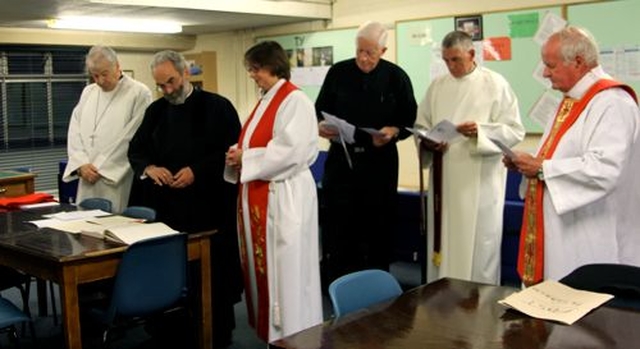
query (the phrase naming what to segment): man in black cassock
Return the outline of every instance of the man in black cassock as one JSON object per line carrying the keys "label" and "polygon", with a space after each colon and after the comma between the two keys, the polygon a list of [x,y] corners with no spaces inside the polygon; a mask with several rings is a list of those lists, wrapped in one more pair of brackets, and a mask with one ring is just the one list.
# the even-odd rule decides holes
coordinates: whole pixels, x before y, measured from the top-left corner
{"label": "man in black cassock", "polygon": [[[325,166],[322,184],[324,210],[321,216],[321,230],[323,242],[323,272],[327,283],[344,274],[358,270],[373,268],[388,270],[391,258],[397,206],[398,164],[397,140],[406,138],[411,134],[404,127],[412,127],[415,120],[417,107],[409,77],[401,68],[380,58],[386,50],[387,31],[381,23],[367,22],[359,28],[356,39],[357,47],[355,58],[339,62],[331,67],[325,79],[315,105],[319,120],[323,120],[322,111],[331,114],[355,126],[352,132],[345,135],[346,155],[335,128],[322,121],[318,124],[321,136],[332,140]],[[372,128],[378,130],[379,134],[370,134],[361,128]]]}
{"label": "man in black cassock", "polygon": [[230,146],[236,143],[240,130],[240,123],[236,110],[227,99],[219,95],[194,88],[189,81],[189,69],[183,55],[172,51],[162,51],[155,55],[151,64],[153,77],[164,97],[153,102],[147,109],[142,123],[130,143],[128,157],[135,174],[134,192],[130,203],[154,208],[157,212],[157,220],[165,223],[175,230],[191,233],[217,229],[211,240],[214,345],[219,348],[230,344],[232,331],[235,327],[233,304],[239,302],[242,289],[242,277],[238,250],[236,213],[237,187],[223,180],[225,153]]}

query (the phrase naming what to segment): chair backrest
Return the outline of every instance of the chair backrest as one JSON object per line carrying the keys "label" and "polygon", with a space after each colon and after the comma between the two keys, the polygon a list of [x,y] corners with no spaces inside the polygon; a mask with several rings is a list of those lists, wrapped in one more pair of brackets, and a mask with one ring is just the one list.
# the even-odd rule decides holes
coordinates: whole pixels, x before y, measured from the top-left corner
{"label": "chair backrest", "polygon": [[79,203],[79,206],[84,209],[91,210],[98,209],[107,212],[112,212],[112,203],[110,200],[102,198],[86,198]]}
{"label": "chair backrest", "polygon": [[310,167],[310,169],[314,178],[314,179],[317,184],[321,182],[324,172],[324,168],[327,156],[328,156],[328,151],[319,151],[318,155],[315,161]]}
{"label": "chair backrest", "polygon": [[579,267],[569,274],[561,279],[560,282],[573,288],[589,291],[606,293],[614,295],[614,298],[607,303],[607,305],[626,308],[631,308],[640,310],[640,267],[621,264],[590,264]]}
{"label": "chair backrest", "polygon": [[155,221],[156,217],[156,211],[150,207],[140,206],[130,206],[125,208],[121,215],[128,217],[143,219],[147,222],[151,222]]}
{"label": "chair backrest", "polygon": [[332,282],[329,287],[329,293],[332,303],[335,317],[339,317],[346,314],[395,297],[402,294],[402,290],[398,282],[393,275],[386,271],[374,269],[352,272],[340,277]]}
{"label": "chair backrest", "polygon": [[17,323],[30,321],[30,317],[18,308],[12,303],[8,300],[0,297],[0,329],[13,325]]}
{"label": "chair backrest", "polygon": [[129,246],[124,253],[116,274],[111,302],[104,321],[106,323],[112,323],[118,317],[135,317],[144,316],[163,311],[173,306],[186,296],[187,284],[187,234],[182,233],[142,240]]}

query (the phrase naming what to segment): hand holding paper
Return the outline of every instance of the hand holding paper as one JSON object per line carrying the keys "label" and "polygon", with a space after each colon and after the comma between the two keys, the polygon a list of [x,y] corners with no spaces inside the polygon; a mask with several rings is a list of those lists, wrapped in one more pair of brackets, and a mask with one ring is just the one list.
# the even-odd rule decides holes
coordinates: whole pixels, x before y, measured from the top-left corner
{"label": "hand holding paper", "polygon": [[332,115],[325,112],[321,112],[324,118],[325,123],[325,127],[327,126],[336,128],[339,134],[339,137],[343,139],[347,143],[351,144],[355,142],[354,136],[355,130],[355,126],[349,123],[344,120]]}
{"label": "hand holding paper", "polygon": [[515,158],[515,153],[508,147],[505,144],[498,140],[493,138],[489,138],[502,152],[507,158],[511,159],[511,160]]}
{"label": "hand holding paper", "polygon": [[417,137],[433,142],[438,143],[449,142],[461,135],[457,130],[455,125],[448,120],[442,120],[430,130],[416,128],[412,128],[408,127],[406,129],[413,133]]}
{"label": "hand holding paper", "polygon": [[325,125],[322,127],[335,127],[338,132],[338,140],[344,149],[345,157],[347,161],[349,168],[353,168],[350,155],[345,143],[351,144],[355,142],[354,136],[355,130],[355,126],[350,124],[345,121],[325,112],[321,112],[324,118]]}

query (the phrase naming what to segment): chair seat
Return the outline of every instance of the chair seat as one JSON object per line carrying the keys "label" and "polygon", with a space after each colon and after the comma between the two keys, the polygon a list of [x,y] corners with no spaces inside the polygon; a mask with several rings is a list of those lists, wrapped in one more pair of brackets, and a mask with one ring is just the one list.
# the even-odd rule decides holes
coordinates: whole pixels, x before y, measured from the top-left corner
{"label": "chair seat", "polygon": [[17,323],[30,321],[29,317],[12,303],[6,299],[0,297],[0,329]]}

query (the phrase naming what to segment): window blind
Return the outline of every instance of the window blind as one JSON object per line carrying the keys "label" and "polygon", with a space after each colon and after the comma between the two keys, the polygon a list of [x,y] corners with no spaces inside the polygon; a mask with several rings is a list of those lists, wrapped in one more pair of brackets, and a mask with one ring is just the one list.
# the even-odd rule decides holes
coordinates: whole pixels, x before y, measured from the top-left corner
{"label": "window blind", "polygon": [[0,46],[0,169],[29,169],[37,174],[35,183],[37,191],[56,192],[57,188],[60,161],[66,159],[66,141],[69,119],[83,89],[89,80],[83,64],[88,48],[80,48],[21,46],[8,46]]}

